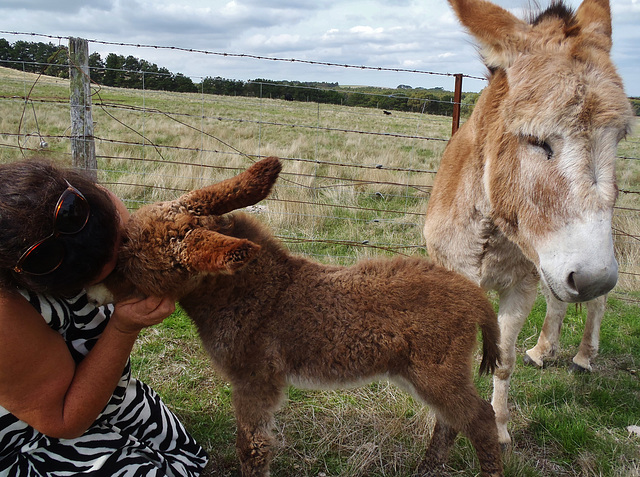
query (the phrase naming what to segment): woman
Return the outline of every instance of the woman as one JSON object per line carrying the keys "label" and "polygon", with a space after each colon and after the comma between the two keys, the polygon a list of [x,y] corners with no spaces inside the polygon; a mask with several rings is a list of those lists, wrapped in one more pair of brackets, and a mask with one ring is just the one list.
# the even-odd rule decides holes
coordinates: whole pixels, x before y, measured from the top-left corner
{"label": "woman", "polygon": [[158,297],[125,301],[112,307],[95,308],[88,303],[83,287],[100,281],[114,269],[123,223],[129,218],[124,203],[77,171],[59,169],[47,162],[30,160],[0,165],[0,475],[31,476],[49,476],[78,474],[101,476],[198,476],[206,462],[205,454],[150,388],[130,377],[129,354],[141,329],[158,323],[173,312],[175,304],[169,299]]}

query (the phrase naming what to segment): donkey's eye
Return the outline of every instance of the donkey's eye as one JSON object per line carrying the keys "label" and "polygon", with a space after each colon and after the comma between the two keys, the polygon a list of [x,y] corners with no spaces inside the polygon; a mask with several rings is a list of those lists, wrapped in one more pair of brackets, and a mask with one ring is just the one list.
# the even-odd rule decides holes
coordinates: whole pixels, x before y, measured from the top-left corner
{"label": "donkey's eye", "polygon": [[549,160],[553,158],[554,153],[552,148],[548,142],[534,137],[531,137],[526,140],[532,146],[543,150],[546,155],[547,159]]}

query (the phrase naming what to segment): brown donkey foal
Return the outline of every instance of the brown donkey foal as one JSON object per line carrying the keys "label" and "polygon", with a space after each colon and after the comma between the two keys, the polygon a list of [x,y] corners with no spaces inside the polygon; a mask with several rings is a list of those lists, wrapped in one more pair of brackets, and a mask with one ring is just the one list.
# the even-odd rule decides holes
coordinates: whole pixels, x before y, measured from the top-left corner
{"label": "brown donkey foal", "polygon": [[497,316],[482,290],[470,280],[420,258],[371,259],[349,267],[324,265],[288,252],[259,221],[243,213],[224,215],[232,210],[254,204],[267,196],[281,169],[278,158],[266,158],[232,179],[189,193],[173,201],[149,205],[137,211],[129,221],[115,273],[89,292],[96,302],[118,301],[134,293],[175,297],[193,321],[217,371],[231,383],[237,426],[237,451],[243,476],[268,476],[274,412],[281,406],[287,385],[316,388],[342,387],[384,378],[392,380],[433,408],[437,417],[431,441],[417,475],[434,475],[442,465],[458,431],[467,436],[475,447],[483,476],[503,476],[494,413],[490,404],[479,397],[472,380],[472,365],[478,326],[483,334],[483,354],[480,373],[492,372],[499,361]]}

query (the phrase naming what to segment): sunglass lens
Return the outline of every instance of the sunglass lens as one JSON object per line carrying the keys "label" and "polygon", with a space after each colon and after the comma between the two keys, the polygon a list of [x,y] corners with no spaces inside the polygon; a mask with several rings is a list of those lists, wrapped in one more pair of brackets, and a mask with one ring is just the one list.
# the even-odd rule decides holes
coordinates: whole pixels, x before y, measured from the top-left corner
{"label": "sunglass lens", "polygon": [[60,198],[56,207],[55,226],[58,232],[65,234],[74,234],[79,232],[84,227],[88,220],[90,213],[89,205],[85,198],[78,192],[73,189],[69,188],[63,194]]}
{"label": "sunglass lens", "polygon": [[49,273],[59,267],[63,260],[65,255],[65,251],[64,244],[59,240],[55,238],[50,238],[33,247],[22,260],[20,264],[21,269],[28,273],[36,275],[41,275]]}

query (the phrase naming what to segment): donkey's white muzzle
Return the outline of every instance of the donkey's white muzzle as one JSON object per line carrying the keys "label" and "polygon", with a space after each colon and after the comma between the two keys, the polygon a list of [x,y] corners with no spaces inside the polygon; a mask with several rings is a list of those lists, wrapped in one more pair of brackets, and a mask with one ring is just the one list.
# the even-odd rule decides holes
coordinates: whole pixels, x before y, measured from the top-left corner
{"label": "donkey's white muzzle", "polygon": [[615,286],[618,276],[618,264],[615,258],[611,229],[611,214],[603,214],[594,220],[571,223],[548,237],[543,246],[538,248],[541,277],[555,296],[563,302],[581,302],[590,300],[607,293]]}

